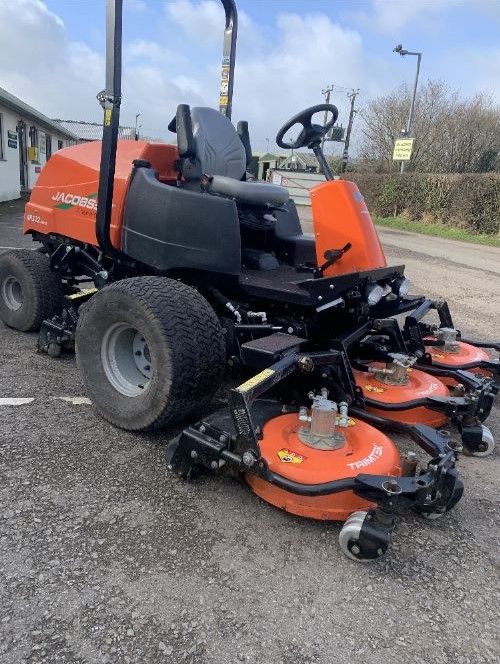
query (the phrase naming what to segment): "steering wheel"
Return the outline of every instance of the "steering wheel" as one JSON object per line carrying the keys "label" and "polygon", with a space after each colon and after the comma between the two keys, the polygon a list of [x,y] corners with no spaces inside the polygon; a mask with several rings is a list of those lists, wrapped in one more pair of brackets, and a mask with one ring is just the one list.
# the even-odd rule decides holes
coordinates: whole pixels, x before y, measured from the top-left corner
{"label": "steering wheel", "polygon": [[[338,115],[338,110],[336,106],[324,103],[310,107],[293,116],[279,131],[276,137],[276,142],[279,147],[287,149],[298,149],[306,146],[312,148],[320,143],[322,139],[333,126],[337,119]],[[314,114],[322,111],[330,111],[333,117],[324,126],[311,123]],[[296,124],[301,124],[302,128],[297,138],[292,143],[285,143],[282,137]]]}

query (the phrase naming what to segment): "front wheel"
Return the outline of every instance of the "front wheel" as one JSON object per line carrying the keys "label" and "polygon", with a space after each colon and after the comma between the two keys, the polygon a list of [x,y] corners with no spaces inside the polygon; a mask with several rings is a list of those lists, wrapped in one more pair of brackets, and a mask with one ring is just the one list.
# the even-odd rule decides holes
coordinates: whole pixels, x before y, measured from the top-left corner
{"label": "front wheel", "polygon": [[211,306],[196,290],[180,282],[161,277],[138,277],[120,281],[103,289],[82,306],[76,333],[76,352],[77,362],[88,394],[98,412],[106,419],[115,425],[128,430],[141,431],[157,429],[190,416],[209,402],[221,384],[225,357],[224,336],[218,320]]}

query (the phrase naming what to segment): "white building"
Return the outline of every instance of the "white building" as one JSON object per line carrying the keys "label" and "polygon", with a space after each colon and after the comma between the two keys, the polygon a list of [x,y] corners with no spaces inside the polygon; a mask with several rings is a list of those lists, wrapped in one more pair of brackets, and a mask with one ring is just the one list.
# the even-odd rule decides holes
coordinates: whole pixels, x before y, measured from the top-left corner
{"label": "white building", "polygon": [[0,202],[18,199],[22,193],[32,189],[43,166],[53,153],[62,148],[77,142],[77,138],[73,133],[57,124],[41,113],[0,87]]}

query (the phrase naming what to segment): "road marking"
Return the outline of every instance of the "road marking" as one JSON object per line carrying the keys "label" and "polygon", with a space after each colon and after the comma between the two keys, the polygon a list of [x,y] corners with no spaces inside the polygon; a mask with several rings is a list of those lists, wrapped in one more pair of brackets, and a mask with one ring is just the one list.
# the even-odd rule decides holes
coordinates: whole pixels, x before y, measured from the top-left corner
{"label": "road marking", "polygon": [[10,246],[0,246],[0,249],[10,250],[14,249],[27,248],[29,247]]}
{"label": "road marking", "polygon": [[35,398],[0,398],[0,406],[19,406],[28,404],[33,402]]}
{"label": "road marking", "polygon": [[76,396],[72,397],[66,396],[57,396],[51,398],[56,399],[75,405],[90,405],[91,401],[89,398],[85,397]]}

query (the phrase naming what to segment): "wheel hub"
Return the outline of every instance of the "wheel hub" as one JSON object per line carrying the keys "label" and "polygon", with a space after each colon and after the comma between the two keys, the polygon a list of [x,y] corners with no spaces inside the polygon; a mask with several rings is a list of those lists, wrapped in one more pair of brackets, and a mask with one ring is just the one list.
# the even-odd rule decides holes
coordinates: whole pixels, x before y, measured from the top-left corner
{"label": "wheel hub", "polygon": [[3,282],[2,289],[2,296],[5,303],[8,308],[13,311],[16,311],[20,309],[23,303],[23,298],[21,285],[15,276],[10,276]]}
{"label": "wheel hub", "polygon": [[152,375],[151,357],[146,340],[142,333],[134,327],[126,323],[117,323],[108,329],[101,344],[101,355],[102,365],[107,378],[112,385],[120,394],[130,397],[136,397],[144,393],[150,383]]}

